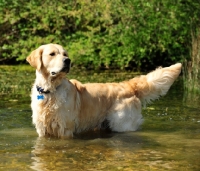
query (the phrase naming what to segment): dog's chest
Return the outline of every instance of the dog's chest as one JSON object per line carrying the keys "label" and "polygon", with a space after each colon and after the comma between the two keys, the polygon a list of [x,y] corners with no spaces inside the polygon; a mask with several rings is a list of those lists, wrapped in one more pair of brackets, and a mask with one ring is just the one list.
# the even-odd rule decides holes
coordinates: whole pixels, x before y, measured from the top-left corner
{"label": "dog's chest", "polygon": [[37,117],[41,124],[44,126],[45,130],[46,133],[50,133],[50,135],[53,131],[55,135],[57,135],[56,130],[58,130],[65,121],[64,122],[64,118],[68,117],[66,115],[66,109],[65,109],[67,105],[67,94],[65,93],[54,93],[46,95],[45,95],[37,100],[37,104],[38,108],[37,113]]}
{"label": "dog's chest", "polygon": [[37,102],[40,107],[41,111],[44,115],[52,115],[56,114],[60,109],[61,111],[63,107],[66,106],[67,102],[67,94],[65,93],[55,92],[57,93],[53,93],[46,95],[39,95],[41,96],[37,97],[38,101]]}
{"label": "dog's chest", "polygon": [[37,97],[37,101],[34,102],[36,102],[35,105],[32,106],[33,110],[34,110],[38,111],[34,114],[36,114],[38,119],[43,122],[44,125],[47,125],[53,121],[58,120],[58,121],[62,120],[63,115],[63,111],[67,110],[65,109],[67,105],[68,101],[67,96],[67,92],[56,91],[58,92],[47,94],[38,94]]}

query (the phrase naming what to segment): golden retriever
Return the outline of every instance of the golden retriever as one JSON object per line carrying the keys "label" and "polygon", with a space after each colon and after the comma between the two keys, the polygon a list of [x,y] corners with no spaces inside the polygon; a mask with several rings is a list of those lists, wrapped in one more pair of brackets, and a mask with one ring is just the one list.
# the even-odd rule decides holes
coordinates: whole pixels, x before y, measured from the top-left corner
{"label": "golden retriever", "polygon": [[47,136],[54,136],[62,138],[68,138],[73,137],[74,134],[100,127],[105,120],[108,121],[108,127],[113,131],[119,132],[132,131],[136,131],[142,122],[143,120],[141,112],[142,108],[142,104],[148,103],[166,94],[170,87],[181,72],[181,65],[180,63],[164,68],[159,68],[149,74],[140,76],[120,83],[91,83],[83,84],[76,80],[69,80],[65,78],[70,69],[70,60],[67,53],[62,46],[55,44],[48,44],[41,46],[32,52],[27,58],[27,60],[32,67],[36,68],[36,79],[32,89],[31,97],[32,101],[31,105],[32,109],[32,120],[40,137]]}

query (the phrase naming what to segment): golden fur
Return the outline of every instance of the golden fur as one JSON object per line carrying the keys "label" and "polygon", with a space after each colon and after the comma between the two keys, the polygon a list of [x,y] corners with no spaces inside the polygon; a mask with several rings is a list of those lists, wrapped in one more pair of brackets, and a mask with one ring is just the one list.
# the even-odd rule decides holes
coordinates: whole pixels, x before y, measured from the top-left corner
{"label": "golden fur", "polygon": [[[113,131],[121,132],[128,131],[136,131],[143,120],[141,112],[142,104],[144,105],[166,94],[170,87],[181,72],[181,65],[180,63],[164,68],[159,68],[149,74],[138,77],[119,83],[93,83],[83,84],[76,80],[69,80],[65,78],[66,74],[69,70],[69,65],[65,66],[63,61],[68,58],[67,52],[63,48],[62,46],[55,44],[49,44],[41,46],[35,50],[27,57],[27,61],[36,69],[36,79],[32,89],[32,101],[31,105],[33,113],[32,116],[33,122],[40,137],[46,136],[47,135],[65,138],[73,137],[74,133],[79,133],[90,129],[99,128],[103,121],[107,120],[109,124],[109,128]],[[36,88],[36,86],[40,86],[44,91],[48,91],[51,93],[39,93]],[[37,99],[37,96],[42,94],[43,99]]]}

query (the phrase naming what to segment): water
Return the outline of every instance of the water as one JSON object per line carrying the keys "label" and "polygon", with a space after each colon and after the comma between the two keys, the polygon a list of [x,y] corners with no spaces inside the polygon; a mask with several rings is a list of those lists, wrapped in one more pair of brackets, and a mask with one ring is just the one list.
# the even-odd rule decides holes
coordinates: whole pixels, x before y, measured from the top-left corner
{"label": "water", "polygon": [[[80,135],[72,140],[62,140],[54,138],[38,138],[35,129],[31,124],[30,93],[30,89],[35,77],[34,71],[28,66],[10,67],[0,66],[0,160],[0,170],[35,170],[39,171],[54,170],[68,170],[72,171],[99,170],[113,171],[118,170],[123,170],[127,171],[136,170],[192,170],[196,171],[200,170],[200,114],[199,109],[200,101],[198,97],[185,96],[183,92],[181,80],[177,81],[166,96],[155,102],[142,111],[145,121],[138,132],[116,133],[92,132]],[[119,81],[133,77],[134,73],[109,72],[97,73],[82,71],[77,72],[75,68],[70,74],[69,78],[76,78],[83,82],[104,82]]]}

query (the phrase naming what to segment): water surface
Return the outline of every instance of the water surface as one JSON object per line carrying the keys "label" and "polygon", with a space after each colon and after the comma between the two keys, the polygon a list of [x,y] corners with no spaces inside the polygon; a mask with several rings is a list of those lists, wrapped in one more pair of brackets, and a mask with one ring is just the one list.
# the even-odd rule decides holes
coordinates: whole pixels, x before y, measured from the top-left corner
{"label": "water surface", "polygon": [[[200,111],[199,113],[200,99],[196,96],[186,96],[183,91],[181,79],[177,80],[166,96],[155,102],[142,111],[145,121],[141,127],[137,132],[119,133],[90,132],[79,136],[72,140],[62,140],[54,138],[38,138],[34,127],[31,122],[30,96],[30,89],[35,77],[34,70],[27,66],[0,66],[0,160],[0,170],[35,170],[39,171],[54,170],[68,170],[72,171],[89,170],[104,170],[108,171],[123,170],[127,171],[136,170],[196,170],[200,170]],[[136,73],[113,71],[97,72],[72,69],[68,78],[75,78],[83,82],[105,82],[120,81],[132,78]]]}

